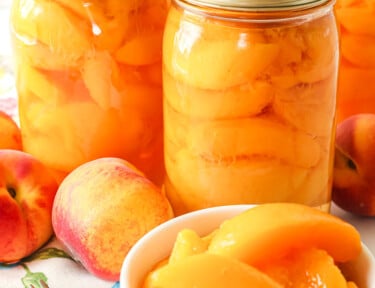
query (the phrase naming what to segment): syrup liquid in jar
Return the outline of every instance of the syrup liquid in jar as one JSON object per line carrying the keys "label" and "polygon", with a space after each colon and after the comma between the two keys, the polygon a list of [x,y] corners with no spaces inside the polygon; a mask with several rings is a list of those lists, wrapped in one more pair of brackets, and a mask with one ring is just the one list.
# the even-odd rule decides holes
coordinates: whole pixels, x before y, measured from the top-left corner
{"label": "syrup liquid in jar", "polygon": [[340,61],[337,103],[337,121],[340,122],[352,115],[359,113],[375,113],[375,2],[372,0],[337,0],[335,7],[336,18],[339,25],[341,58]]}
{"label": "syrup liquid in jar", "polygon": [[85,162],[102,157],[119,157],[130,161],[156,183],[161,185],[163,176],[162,89],[161,60],[162,56],[162,37],[168,5],[166,0],[138,0],[134,1],[112,0],[14,0],[11,12],[11,29],[15,63],[17,92],[19,97],[19,113],[24,149],[36,157],[52,169],[59,180],[76,167]]}
{"label": "syrup liquid in jar", "polygon": [[339,53],[338,36],[332,1],[226,1],[183,1],[177,0],[172,3],[167,19],[163,44],[164,134],[166,175],[165,190],[177,214],[212,206],[243,203],[288,202],[302,203],[328,211],[331,195],[337,82]]}

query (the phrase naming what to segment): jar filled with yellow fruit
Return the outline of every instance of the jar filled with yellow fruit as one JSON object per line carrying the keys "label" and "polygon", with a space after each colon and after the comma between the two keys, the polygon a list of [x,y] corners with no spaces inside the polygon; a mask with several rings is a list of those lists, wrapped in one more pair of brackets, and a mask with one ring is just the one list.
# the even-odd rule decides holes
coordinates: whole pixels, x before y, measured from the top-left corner
{"label": "jar filled with yellow fruit", "polygon": [[328,211],[330,206],[332,174],[339,50],[337,28],[333,11],[333,0],[310,1],[306,0],[241,0],[175,0],[171,5],[166,23],[163,46],[164,132],[166,177],[165,190],[177,214],[212,206],[241,203],[292,202],[301,203]]}
{"label": "jar filled with yellow fruit", "polygon": [[88,161],[102,157],[119,157],[128,160],[156,183],[161,185],[163,176],[162,89],[161,60],[162,56],[162,36],[167,12],[169,5],[168,0],[134,0],[130,1],[116,0],[14,0],[11,11],[11,30],[14,53],[17,91],[19,96],[19,113],[24,149],[35,156],[50,168],[60,180],[76,167]]}
{"label": "jar filled with yellow fruit", "polygon": [[337,0],[335,7],[336,18],[339,26],[341,55],[340,64],[338,89],[337,120],[340,122],[352,115],[360,113],[375,113],[375,2],[372,0]]}

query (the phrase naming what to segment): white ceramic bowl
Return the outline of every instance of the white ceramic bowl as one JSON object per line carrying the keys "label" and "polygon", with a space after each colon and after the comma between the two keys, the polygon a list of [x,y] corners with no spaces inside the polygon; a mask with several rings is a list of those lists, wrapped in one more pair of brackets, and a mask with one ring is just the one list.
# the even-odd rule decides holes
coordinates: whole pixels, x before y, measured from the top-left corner
{"label": "white ceramic bowl", "polygon": [[[147,274],[155,264],[169,256],[178,232],[184,228],[189,228],[194,230],[200,235],[206,235],[219,226],[224,220],[228,219],[245,210],[252,208],[254,205],[231,205],[209,208],[193,212],[176,217],[160,225],[149,232],[138,241],[129,252],[125,259],[121,270],[120,279],[120,288],[141,288],[142,282]],[[363,244],[362,254],[354,261],[345,265],[343,268],[348,275],[356,281],[360,288],[375,288],[375,259],[367,247]]]}

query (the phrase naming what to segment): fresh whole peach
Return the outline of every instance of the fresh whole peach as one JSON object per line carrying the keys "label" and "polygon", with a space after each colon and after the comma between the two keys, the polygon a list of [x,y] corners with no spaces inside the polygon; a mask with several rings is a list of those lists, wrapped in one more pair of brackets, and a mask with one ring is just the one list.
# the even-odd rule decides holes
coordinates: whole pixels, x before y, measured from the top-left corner
{"label": "fresh whole peach", "polygon": [[366,216],[375,216],[375,114],[356,114],[347,118],[338,124],[336,134],[336,142],[335,159],[333,181],[332,200],[339,206],[344,209],[355,214]]}
{"label": "fresh whole peach", "polygon": [[118,280],[123,261],[129,250],[141,236],[156,226],[173,217],[173,213],[169,201],[159,188],[146,178],[143,174],[127,161],[117,158],[100,158],[83,164],[75,169],[62,181],[55,198],[52,215],[52,222],[56,236],[76,260],[80,261],[87,271],[98,277],[107,280]]}
{"label": "fresh whole peach", "polygon": [[58,186],[55,180],[49,173],[46,167],[38,160],[28,153],[11,149],[0,149],[0,263],[9,263],[16,262],[34,252],[49,240],[53,233],[51,219],[52,208],[54,199]]}
{"label": "fresh whole peach", "polygon": [[12,119],[10,115],[9,115],[3,111],[0,111],[0,149],[9,149],[22,150],[22,144],[21,131],[19,127],[16,122]]}

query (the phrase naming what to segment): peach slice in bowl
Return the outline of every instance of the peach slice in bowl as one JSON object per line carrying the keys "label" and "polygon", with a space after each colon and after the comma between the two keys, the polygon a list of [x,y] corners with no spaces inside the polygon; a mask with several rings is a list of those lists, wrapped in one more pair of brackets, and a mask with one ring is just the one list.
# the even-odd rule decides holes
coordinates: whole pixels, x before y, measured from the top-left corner
{"label": "peach slice in bowl", "polygon": [[[229,268],[242,277],[245,270],[244,281],[260,281],[266,285],[257,287],[284,287],[281,279],[286,277],[280,273],[282,265],[288,265],[289,278],[297,282],[299,266],[312,272],[326,274],[322,276],[326,281],[336,283],[340,281],[345,285],[350,282],[360,288],[375,288],[375,258],[361,241],[359,233],[352,225],[333,215],[300,204],[274,203],[257,205],[233,205],[208,208],[188,213],[174,218],[156,227],[141,238],[133,247],[124,260],[120,276],[120,288],[173,287],[173,279],[178,279],[180,287],[191,287],[189,283],[190,279],[203,283],[207,286],[208,281],[218,281],[225,287],[247,287],[245,286],[233,286],[230,275],[218,280],[217,273],[212,273],[213,265],[199,266],[209,262],[212,254],[225,264],[237,264],[236,268]],[[196,233],[198,242],[189,244],[189,238],[178,242],[179,235],[186,230]],[[197,268],[189,266],[188,260],[198,256],[203,260],[194,264]],[[294,265],[291,261],[298,258],[302,260]],[[185,271],[184,276],[178,274],[181,269]],[[196,249],[199,245],[203,243],[203,249]],[[306,254],[299,251],[314,251]],[[246,265],[256,269],[250,271]],[[215,260],[215,265],[222,265]]]}

